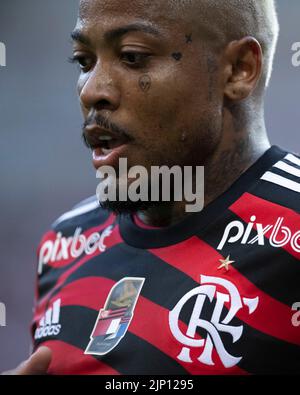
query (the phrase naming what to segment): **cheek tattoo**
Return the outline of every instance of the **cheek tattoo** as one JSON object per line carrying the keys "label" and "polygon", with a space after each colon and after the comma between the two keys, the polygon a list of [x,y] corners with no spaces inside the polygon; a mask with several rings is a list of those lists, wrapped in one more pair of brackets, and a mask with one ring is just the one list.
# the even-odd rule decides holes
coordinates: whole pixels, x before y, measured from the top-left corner
{"label": "cheek tattoo", "polygon": [[139,82],[139,86],[142,91],[145,92],[149,91],[149,90],[151,86],[151,79],[149,75],[144,75],[140,77]]}
{"label": "cheek tattoo", "polygon": [[177,52],[175,53],[173,53],[172,56],[176,61],[180,61],[183,55],[181,54],[183,53]]}

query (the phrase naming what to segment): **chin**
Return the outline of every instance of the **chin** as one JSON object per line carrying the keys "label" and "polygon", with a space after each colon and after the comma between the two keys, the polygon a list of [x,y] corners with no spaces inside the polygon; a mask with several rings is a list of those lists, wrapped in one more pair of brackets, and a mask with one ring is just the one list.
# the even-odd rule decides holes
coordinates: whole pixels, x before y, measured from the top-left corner
{"label": "chin", "polygon": [[[158,206],[160,204],[159,201],[151,201],[149,190],[151,189],[151,184],[148,185],[148,194],[142,198],[141,196],[135,197],[138,199],[131,200],[129,195],[129,189],[132,182],[137,180],[136,179],[120,178],[108,177],[105,181],[101,183],[101,189],[97,189],[97,196],[101,207],[106,210],[112,212],[116,214],[132,214],[142,210],[146,210],[152,207]],[[113,193],[107,193],[110,189]]]}
{"label": "chin", "polygon": [[107,200],[105,201],[99,201],[100,205],[103,209],[113,213],[117,215],[124,214],[134,214],[140,211],[145,211],[149,209],[160,205],[161,203],[160,202],[142,201],[129,201],[131,200],[123,201],[111,201]]}
{"label": "chin", "polygon": [[[131,183],[136,180],[130,179],[112,179],[108,178],[101,188],[102,189],[97,189],[97,196],[101,207],[106,210],[118,214],[133,214],[140,211],[146,211],[149,209],[160,207],[163,205],[170,205],[170,202],[173,202],[174,195],[173,186],[171,188],[171,194],[172,198],[168,201],[164,200],[162,196],[161,187],[159,187],[158,193],[154,195],[157,196],[157,200],[151,200],[151,191],[152,187],[150,181],[145,193],[141,195],[139,193],[134,200],[133,199],[129,192]],[[115,193],[109,194],[108,191],[109,188],[116,189]]]}

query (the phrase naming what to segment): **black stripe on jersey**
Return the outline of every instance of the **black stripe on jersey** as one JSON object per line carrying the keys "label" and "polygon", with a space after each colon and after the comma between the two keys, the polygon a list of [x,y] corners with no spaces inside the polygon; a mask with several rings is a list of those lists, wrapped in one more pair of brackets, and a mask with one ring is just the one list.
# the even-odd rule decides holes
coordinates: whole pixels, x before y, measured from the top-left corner
{"label": "black stripe on jersey", "polygon": [[[102,361],[107,365],[125,375],[137,375],[141,374],[150,375],[158,374],[162,375],[167,374],[186,375],[188,373],[181,365],[171,358],[146,341],[127,331],[124,337],[120,342],[115,349],[105,356],[92,356],[96,359]],[[88,308],[80,306],[63,306],[61,309],[60,321],[61,329],[59,336],[53,338],[77,347],[84,351],[89,343],[91,334],[98,316],[98,311]],[[37,345],[43,343],[43,341],[51,339],[50,338],[40,340]]]}
{"label": "black stripe on jersey", "polygon": [[[77,258],[69,264],[62,267],[59,267],[55,268],[48,265],[43,266],[43,272],[41,276],[38,281],[38,294],[39,298],[42,298],[47,294],[55,287],[56,283],[61,275],[62,275],[68,270],[78,263],[80,260],[84,258],[85,254],[83,253]],[[63,284],[59,288],[59,290],[65,285]],[[52,292],[50,295],[49,293],[49,298],[51,298]]]}
{"label": "black stripe on jersey", "polygon": [[[147,277],[142,289],[143,296],[159,305],[167,307],[169,309],[173,307],[172,302],[177,300],[173,297],[174,291],[174,281],[175,279],[176,289],[180,289],[181,281],[188,282],[187,288],[191,287],[192,290],[196,283],[187,276],[164,262],[160,258],[156,257],[146,250],[138,250],[130,247],[124,244],[117,244],[112,247],[99,256],[92,258],[81,267],[69,276],[64,283],[65,286],[84,277],[102,277],[110,279],[116,282],[125,277]],[[154,280],[157,292],[153,292],[153,285],[147,281],[147,278]],[[53,298],[59,291],[51,293]],[[169,303],[162,303],[163,300],[171,302]]]}
{"label": "black stripe on jersey", "polygon": [[[212,227],[203,234],[198,234],[198,237],[212,247],[225,257],[230,255],[230,259],[235,261],[234,266],[238,271],[258,288],[279,301],[291,307],[294,302],[300,300],[300,288],[299,284],[300,274],[300,262],[294,257],[282,248],[272,247],[269,243],[269,239],[265,236],[265,245],[263,246],[256,244],[241,244],[240,240],[234,243],[226,243],[221,251],[216,249],[222,239],[227,224],[233,221],[239,221],[244,224],[246,230],[247,224],[243,220],[232,212],[228,211],[226,215],[218,221],[214,223]],[[248,239],[249,241],[257,235],[257,231],[253,230]]]}
{"label": "black stripe on jersey", "polygon": [[81,228],[83,233],[90,228],[99,226],[107,221],[110,215],[108,211],[104,210],[101,208],[97,208],[85,213],[81,214],[62,221],[52,228],[56,232],[62,232],[64,237],[73,237],[76,228]]}
{"label": "black stripe on jersey", "polygon": [[[148,251],[132,249],[127,246],[119,244],[113,247],[100,257],[96,257],[92,259],[67,279],[66,284],[69,284],[82,278],[91,277],[103,277],[108,278],[116,282],[125,277],[145,277],[145,282],[141,292],[142,296],[162,307],[172,310],[181,298],[187,293],[199,285],[187,275],[172,267]],[[227,335],[228,352],[238,356],[243,355],[243,366],[239,366],[251,373],[262,373],[266,370],[259,371],[257,361],[251,357],[254,352],[261,354],[266,365],[265,369],[269,366],[273,368],[273,373],[280,373],[283,369],[292,373],[296,369],[300,370],[300,347],[272,337],[248,326],[247,324],[236,318],[235,321],[237,326],[243,325],[245,335],[235,344],[233,349],[232,339]],[[193,306],[192,302],[189,308],[183,310],[180,318],[187,326],[189,323]],[[212,312],[211,306],[207,306],[202,313],[201,318],[210,321]],[[198,333],[202,336],[207,336],[201,329]],[[269,344],[272,344],[272,355],[270,355]],[[199,271],[199,282],[201,273]],[[283,354],[286,359],[281,358]],[[228,311],[224,306],[224,311]]]}
{"label": "black stripe on jersey", "polygon": [[260,180],[262,181],[250,192],[254,195],[270,202],[290,209],[296,211],[294,212],[300,213],[300,195],[298,192],[285,188],[282,186],[275,184],[269,182],[264,180]]}
{"label": "black stripe on jersey", "polygon": [[[76,260],[66,267],[64,268],[58,268],[58,269],[47,267],[46,271],[44,272],[42,277],[39,279],[38,284],[38,295],[39,299],[43,298],[44,297],[49,293],[49,294],[48,298],[51,299],[53,292],[51,292],[55,286],[58,279],[60,275],[64,273],[64,271],[74,265],[79,261],[77,260]],[[63,284],[57,289],[59,290],[65,285]]]}
{"label": "black stripe on jersey", "polygon": [[[299,374],[300,370],[300,346],[281,341],[260,332],[248,325],[244,325],[243,332],[241,338],[236,343],[232,343],[232,338],[226,333],[222,338],[222,339],[226,349],[236,357],[242,357],[242,359],[239,363],[238,366],[252,374]],[[236,317],[231,321],[230,325],[239,326],[241,323]]]}

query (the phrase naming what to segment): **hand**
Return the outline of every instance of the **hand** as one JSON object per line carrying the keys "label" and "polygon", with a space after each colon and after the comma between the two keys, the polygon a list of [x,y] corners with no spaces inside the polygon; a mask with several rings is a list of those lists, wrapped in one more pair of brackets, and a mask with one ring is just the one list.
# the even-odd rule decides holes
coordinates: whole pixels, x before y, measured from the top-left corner
{"label": "hand", "polygon": [[51,350],[47,347],[42,346],[27,360],[20,364],[16,369],[6,372],[2,373],[2,375],[46,375],[51,361],[52,355]]}

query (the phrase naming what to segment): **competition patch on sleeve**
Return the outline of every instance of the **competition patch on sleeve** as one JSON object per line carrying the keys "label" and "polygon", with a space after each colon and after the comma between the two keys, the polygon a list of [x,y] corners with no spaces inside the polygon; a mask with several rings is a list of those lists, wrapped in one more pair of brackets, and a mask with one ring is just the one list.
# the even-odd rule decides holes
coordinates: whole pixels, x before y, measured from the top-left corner
{"label": "competition patch on sleeve", "polygon": [[114,349],[125,335],[133,317],[134,309],[136,304],[144,282],[145,278],[133,278],[125,277],[113,286],[107,298],[104,308],[100,310],[100,311],[90,338],[90,341],[85,351],[85,354],[100,355],[105,355]]}

